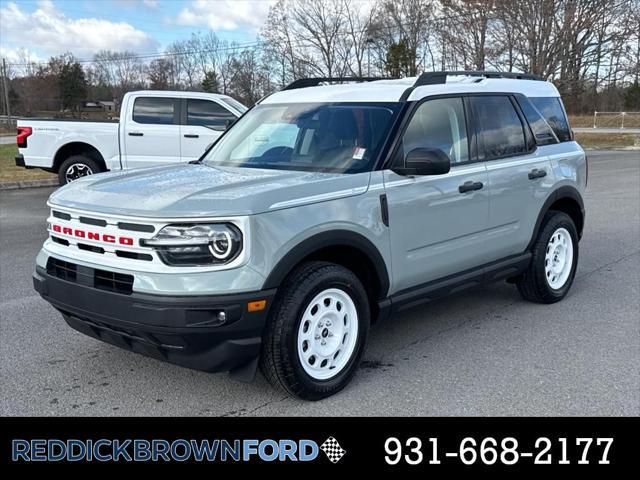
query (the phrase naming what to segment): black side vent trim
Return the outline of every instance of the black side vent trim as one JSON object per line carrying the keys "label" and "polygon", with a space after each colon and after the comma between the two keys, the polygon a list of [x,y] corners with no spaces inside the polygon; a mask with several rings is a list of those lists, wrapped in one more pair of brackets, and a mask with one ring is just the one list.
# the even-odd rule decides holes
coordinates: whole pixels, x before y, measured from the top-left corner
{"label": "black side vent trim", "polygon": [[382,194],[381,196],[380,194],[381,213],[382,221],[384,225],[388,227],[389,225],[389,218],[388,203],[386,194]]}

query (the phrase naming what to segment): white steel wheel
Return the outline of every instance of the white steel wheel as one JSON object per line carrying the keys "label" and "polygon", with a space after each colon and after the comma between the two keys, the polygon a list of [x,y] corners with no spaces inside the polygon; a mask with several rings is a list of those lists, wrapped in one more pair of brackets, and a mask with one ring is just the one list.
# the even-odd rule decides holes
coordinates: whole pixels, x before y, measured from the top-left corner
{"label": "white steel wheel", "polygon": [[558,228],[552,235],[546,247],[545,262],[545,277],[549,287],[555,290],[562,288],[570,277],[573,265],[573,242],[570,233],[564,228]]}
{"label": "white steel wheel", "polygon": [[81,163],[73,163],[66,169],[65,176],[67,183],[71,182],[77,179],[86,176],[94,174],[92,170],[88,165]]}
{"label": "white steel wheel", "polygon": [[308,304],[300,322],[297,339],[298,358],[305,372],[315,380],[328,380],[334,377],[346,367],[353,355],[357,343],[358,331],[358,314],[354,301],[345,291],[335,288],[331,288],[323,291],[314,297]]}

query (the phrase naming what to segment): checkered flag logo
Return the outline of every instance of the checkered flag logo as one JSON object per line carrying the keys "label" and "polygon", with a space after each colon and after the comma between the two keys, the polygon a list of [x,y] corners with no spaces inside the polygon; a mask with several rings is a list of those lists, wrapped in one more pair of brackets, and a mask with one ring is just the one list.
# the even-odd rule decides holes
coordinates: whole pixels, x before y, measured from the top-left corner
{"label": "checkered flag logo", "polygon": [[323,450],[329,460],[334,464],[338,462],[346,453],[346,452],[340,445],[336,439],[332,435],[319,447]]}

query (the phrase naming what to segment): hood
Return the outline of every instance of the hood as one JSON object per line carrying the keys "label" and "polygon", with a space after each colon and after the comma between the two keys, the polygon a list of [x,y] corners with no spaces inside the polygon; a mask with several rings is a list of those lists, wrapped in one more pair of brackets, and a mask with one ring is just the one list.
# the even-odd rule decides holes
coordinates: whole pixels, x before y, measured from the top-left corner
{"label": "hood", "polygon": [[55,191],[49,199],[52,204],[107,214],[163,218],[248,215],[364,193],[368,187],[370,173],[342,174],[227,167],[216,167],[200,164],[181,164],[175,165],[93,175],[75,181]]}

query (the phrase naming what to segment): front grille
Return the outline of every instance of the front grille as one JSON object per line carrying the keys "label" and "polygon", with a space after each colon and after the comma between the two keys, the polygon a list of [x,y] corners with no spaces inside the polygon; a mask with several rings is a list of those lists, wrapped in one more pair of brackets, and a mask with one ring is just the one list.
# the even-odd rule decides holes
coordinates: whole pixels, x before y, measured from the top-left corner
{"label": "front grille", "polygon": [[133,279],[134,280],[132,275],[118,273],[95,269],[94,272],[94,287],[98,289],[124,294],[132,294]]}
{"label": "front grille", "polygon": [[65,280],[73,282],[77,281],[77,267],[75,264],[50,257],[47,263],[47,273],[52,276]]}
{"label": "front grille", "polygon": [[46,268],[47,274],[63,280],[102,290],[128,295],[132,293],[134,279],[133,275],[124,274],[81,266],[52,257],[49,257]]}

